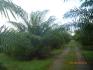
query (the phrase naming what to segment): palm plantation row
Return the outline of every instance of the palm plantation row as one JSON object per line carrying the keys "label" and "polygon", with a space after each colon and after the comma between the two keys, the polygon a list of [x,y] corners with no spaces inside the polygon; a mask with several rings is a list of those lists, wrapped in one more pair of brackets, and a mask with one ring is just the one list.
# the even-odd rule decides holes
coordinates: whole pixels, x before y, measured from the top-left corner
{"label": "palm plantation row", "polygon": [[85,0],[87,1],[83,2],[79,8],[72,9],[64,15],[65,17],[66,18],[71,17],[69,18],[73,17],[72,18],[74,17],[75,21],[73,22],[68,26],[76,28],[75,29],[75,36],[74,36],[77,41],[78,41],[83,45],[85,46],[82,48],[86,48],[86,49],[90,48],[92,51],[93,48],[91,47],[87,47],[87,45],[91,45],[92,47],[93,43],[93,3],[92,5],[93,1],[91,0]]}
{"label": "palm plantation row", "polygon": [[[11,2],[9,0],[9,4],[11,5],[12,4],[13,6],[9,6],[8,8],[6,7],[7,6],[3,7],[3,12],[6,17],[6,14],[8,15],[8,11],[6,10],[9,9],[12,14],[15,18],[18,18],[14,16],[14,13],[18,14],[22,18],[23,22],[17,22],[9,21],[9,23],[10,23],[16,28],[5,28],[3,25],[0,30],[1,31],[0,34],[0,52],[2,52],[12,57],[14,57],[21,60],[24,59],[31,59],[35,57],[36,58],[45,58],[50,55],[51,50],[55,48],[59,48],[70,40],[70,36],[69,34],[63,26],[57,26],[57,24],[55,22],[56,18],[52,16],[50,16],[47,20],[45,16],[48,11],[47,10],[43,11],[32,12],[30,16],[22,9],[21,8],[21,7],[15,5]],[[9,7],[13,7],[13,9],[11,8],[9,8]],[[11,12],[11,10],[14,11],[14,12]],[[1,0],[3,1],[5,0]],[[6,2],[8,2],[7,0]],[[7,16],[8,17],[10,16]]]}
{"label": "palm plantation row", "polygon": [[[77,19],[78,18],[78,20],[77,20],[73,23],[65,26],[66,25],[56,25],[59,23],[55,22],[57,17],[51,16],[47,18],[46,17],[46,16],[48,12],[47,10],[41,11],[32,12],[30,15],[24,10],[21,7],[14,4],[9,0],[0,0],[1,5],[0,8],[1,15],[3,15],[9,19],[8,24],[10,24],[14,27],[12,28],[8,28],[4,26],[1,26],[0,31],[0,52],[5,54],[10,57],[12,57],[18,60],[25,60],[38,59],[42,59],[46,58],[50,56],[53,49],[65,47],[63,46],[66,44],[72,39],[69,33],[69,28],[73,28],[74,26],[75,32],[75,36],[74,34],[73,39],[79,42],[83,46],[81,47],[85,52],[85,48],[87,52],[86,53],[91,50],[93,50],[93,23],[92,25],[93,19],[93,9],[92,5],[93,1],[91,0],[85,0],[85,2],[78,8],[72,10],[68,12],[64,15],[67,19],[68,17],[72,18],[73,17]],[[86,56],[88,55],[84,53],[84,55],[87,61],[93,60],[93,57],[89,57],[93,54],[91,53],[89,53],[90,56]],[[16,20],[16,21],[10,21],[9,12],[11,13]],[[20,17],[22,21],[21,22],[17,21],[17,20]]]}

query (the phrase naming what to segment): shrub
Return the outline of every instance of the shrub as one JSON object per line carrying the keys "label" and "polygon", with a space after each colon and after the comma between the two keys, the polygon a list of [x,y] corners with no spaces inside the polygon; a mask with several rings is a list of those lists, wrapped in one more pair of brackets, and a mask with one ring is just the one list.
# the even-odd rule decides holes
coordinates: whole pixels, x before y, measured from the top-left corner
{"label": "shrub", "polygon": [[66,43],[67,43],[71,40],[70,35],[66,32],[55,31],[57,30],[55,28],[53,31],[45,35],[44,35],[43,39],[43,43],[48,46],[50,46],[51,49],[60,48],[62,47],[60,46],[62,46]]}
{"label": "shrub", "polygon": [[7,69],[1,62],[0,65],[0,70],[7,70]]}
{"label": "shrub", "polygon": [[3,52],[9,55],[17,58],[18,59],[23,59],[27,58],[28,60],[27,55],[28,57],[31,53],[32,48],[30,40],[27,38],[29,36],[25,33],[13,32],[8,32],[6,35],[5,33],[3,38],[2,38]]}
{"label": "shrub", "polygon": [[5,34],[4,34],[2,38],[2,43],[3,47],[1,48],[3,48],[3,52],[10,56],[17,58],[15,59],[24,60],[29,60],[33,58],[40,58],[38,59],[42,58],[45,58],[49,55],[50,51],[49,52],[49,47],[43,45],[42,42],[42,38],[38,36],[29,34],[28,33],[20,32],[21,33],[17,32],[9,32]]}
{"label": "shrub", "polygon": [[30,35],[30,39],[33,46],[32,50],[33,48],[31,55],[33,57],[40,59],[48,57],[50,53],[50,48],[46,45],[44,43],[43,37],[42,37],[35,35]]}

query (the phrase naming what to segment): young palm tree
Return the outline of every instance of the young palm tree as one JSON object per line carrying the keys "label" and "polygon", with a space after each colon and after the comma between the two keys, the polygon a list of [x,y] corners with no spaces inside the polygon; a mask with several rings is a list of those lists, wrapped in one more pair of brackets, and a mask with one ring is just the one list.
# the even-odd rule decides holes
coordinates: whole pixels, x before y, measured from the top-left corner
{"label": "young palm tree", "polygon": [[[42,11],[32,12],[30,16],[30,20],[29,18],[25,18],[24,21],[26,22],[20,23],[22,22],[16,23],[18,22],[9,21],[11,24],[15,26],[18,30],[18,31],[23,32],[28,32],[32,34],[39,35],[40,35],[46,31],[49,30],[50,26],[54,23],[55,19],[55,17],[51,16],[46,20],[45,16],[48,11],[46,10],[44,11]],[[52,24],[51,25],[51,23],[52,23]]]}
{"label": "young palm tree", "polygon": [[17,56],[17,58],[21,58],[22,59],[26,58],[27,59],[31,57],[32,58],[31,56],[33,55],[37,57],[44,57],[48,55],[49,54],[48,47],[44,46],[43,43],[44,40],[43,39],[44,36],[47,32],[47,34],[51,32],[48,31],[51,31],[52,24],[54,23],[55,19],[56,18],[52,16],[49,18],[48,19],[44,18],[46,13],[47,13],[47,10],[43,11],[39,11],[31,13],[30,18],[29,20],[29,18],[25,18],[24,21],[25,22],[20,23],[22,22],[16,23],[18,22],[8,21],[18,29],[16,30],[11,30],[7,31],[5,34],[4,33],[1,41],[3,46],[4,46],[3,48],[4,52],[12,56]]}

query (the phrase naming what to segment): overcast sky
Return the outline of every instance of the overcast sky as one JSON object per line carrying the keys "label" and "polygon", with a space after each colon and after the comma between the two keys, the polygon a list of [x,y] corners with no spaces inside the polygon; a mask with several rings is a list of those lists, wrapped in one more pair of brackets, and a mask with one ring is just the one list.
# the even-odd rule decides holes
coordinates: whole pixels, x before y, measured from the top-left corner
{"label": "overcast sky", "polygon": [[[58,21],[62,21],[63,14],[69,10],[75,7],[78,7],[80,4],[79,0],[70,0],[69,2],[65,2],[64,4],[64,0],[12,0],[14,3],[20,6],[29,13],[33,12],[31,11],[44,10],[49,10],[49,15],[57,16],[56,17],[60,20]],[[7,19],[6,21],[4,17],[1,17],[1,14],[0,16],[0,25],[3,25],[1,23],[6,23],[4,22],[8,21]]]}

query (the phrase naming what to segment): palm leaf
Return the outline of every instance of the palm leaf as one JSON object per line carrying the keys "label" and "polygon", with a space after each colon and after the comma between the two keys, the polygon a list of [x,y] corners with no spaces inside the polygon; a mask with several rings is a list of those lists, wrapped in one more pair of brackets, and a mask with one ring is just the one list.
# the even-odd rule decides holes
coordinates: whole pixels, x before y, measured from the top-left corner
{"label": "palm leaf", "polygon": [[19,32],[25,32],[27,30],[25,25],[23,23],[19,23],[11,21],[8,22],[10,23],[14,26],[16,27]]}
{"label": "palm leaf", "polygon": [[93,0],[84,0],[86,1],[82,3],[81,7],[84,7],[93,6]]}
{"label": "palm leaf", "polygon": [[9,18],[9,10],[10,12],[13,16],[15,18],[16,18],[15,15],[16,14],[20,16],[24,19],[24,17],[26,13],[21,7],[16,5],[9,0],[0,0],[0,11],[2,15],[6,15],[4,16]]}

